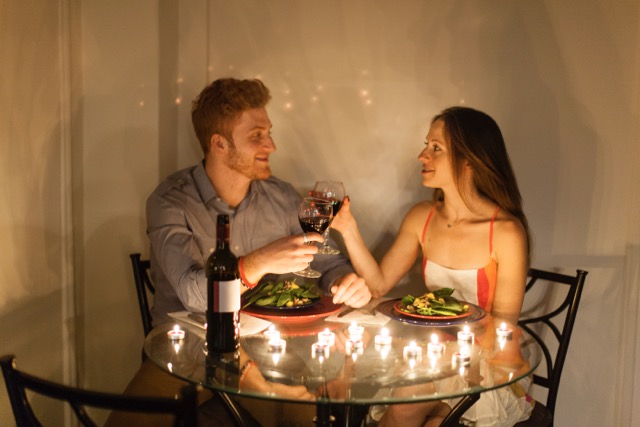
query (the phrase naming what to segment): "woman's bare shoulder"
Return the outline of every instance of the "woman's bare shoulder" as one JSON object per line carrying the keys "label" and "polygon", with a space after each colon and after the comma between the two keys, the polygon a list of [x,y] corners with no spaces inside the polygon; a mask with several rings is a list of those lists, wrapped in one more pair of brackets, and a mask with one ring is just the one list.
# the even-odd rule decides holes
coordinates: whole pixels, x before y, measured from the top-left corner
{"label": "woman's bare shoulder", "polygon": [[414,216],[423,217],[429,213],[434,206],[434,202],[430,201],[422,201],[412,206],[409,210],[405,216],[405,218],[414,217]]}
{"label": "woman's bare shoulder", "polygon": [[498,244],[503,243],[507,245],[511,245],[515,242],[521,243],[526,241],[526,232],[524,226],[515,216],[510,213],[502,210],[497,217],[494,226],[494,241]]}
{"label": "woman's bare shoulder", "polygon": [[402,222],[401,231],[417,231],[421,230],[430,212],[433,207],[433,202],[429,201],[424,201],[419,203],[418,203],[411,207],[405,216]]}

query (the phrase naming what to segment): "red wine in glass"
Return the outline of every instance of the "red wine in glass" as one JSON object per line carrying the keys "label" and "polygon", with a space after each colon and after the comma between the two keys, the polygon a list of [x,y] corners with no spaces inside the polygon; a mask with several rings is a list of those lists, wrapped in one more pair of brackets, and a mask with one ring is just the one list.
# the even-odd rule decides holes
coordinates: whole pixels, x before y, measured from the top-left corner
{"label": "red wine in glass", "polygon": [[[332,203],[326,200],[311,197],[307,197],[302,202],[298,210],[298,216],[301,227],[305,233],[315,232],[322,234],[329,227],[332,217]],[[310,263],[304,270],[293,273],[303,277],[312,278],[317,278],[321,276],[321,273],[311,268]],[[313,241],[308,243],[312,245],[315,243]]]}
{"label": "red wine in glass", "polygon": [[330,223],[330,217],[303,217],[299,219],[300,225],[305,233],[312,232],[316,232],[322,235],[328,227]]}
{"label": "red wine in glass", "polygon": [[[345,192],[343,182],[338,181],[321,180],[323,181],[317,181],[312,192],[315,196],[328,201],[333,204],[333,216],[337,215],[342,205],[342,202],[345,196]],[[340,254],[340,251],[330,246],[329,241],[329,231],[328,229],[323,233],[324,241],[318,253],[322,254],[333,255]]]}
{"label": "red wine in glass", "polygon": [[333,206],[333,214],[334,216],[337,215],[342,205],[342,200],[332,199],[331,202]]}

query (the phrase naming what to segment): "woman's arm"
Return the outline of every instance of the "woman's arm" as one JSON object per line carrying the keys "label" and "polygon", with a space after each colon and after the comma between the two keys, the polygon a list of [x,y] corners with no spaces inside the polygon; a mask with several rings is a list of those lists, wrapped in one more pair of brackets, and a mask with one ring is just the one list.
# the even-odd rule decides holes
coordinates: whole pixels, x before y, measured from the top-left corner
{"label": "woman's arm", "polygon": [[363,277],[374,299],[384,295],[392,289],[400,279],[409,271],[420,251],[419,233],[415,229],[419,216],[425,209],[422,204],[418,205],[411,209],[404,219],[394,242],[383,258],[379,265],[368,249],[360,233],[357,223],[350,210],[350,199],[346,197],[338,214],[332,222],[332,227],[341,233],[354,268],[359,275]]}
{"label": "woman's arm", "polygon": [[520,222],[514,218],[506,218],[495,221],[494,230],[493,253],[498,265],[497,283],[492,311],[493,316],[498,319],[503,319],[514,324],[518,321],[523,303],[528,265],[528,259],[526,234]]}

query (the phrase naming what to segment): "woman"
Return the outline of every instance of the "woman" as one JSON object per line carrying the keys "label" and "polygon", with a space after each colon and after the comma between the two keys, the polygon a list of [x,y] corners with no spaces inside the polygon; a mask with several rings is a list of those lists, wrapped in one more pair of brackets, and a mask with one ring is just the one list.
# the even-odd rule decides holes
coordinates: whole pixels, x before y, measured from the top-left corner
{"label": "woman", "polygon": [[[443,111],[433,118],[423,149],[418,158],[422,165],[422,182],[424,186],[434,188],[433,200],[421,202],[412,207],[403,220],[398,235],[379,265],[366,247],[350,210],[350,203],[347,199],[331,226],[341,233],[356,271],[364,277],[374,298],[388,293],[410,269],[419,255],[423,256],[423,273],[426,286],[431,290],[446,287],[454,288],[456,298],[481,306],[495,318],[515,323],[519,317],[525,290],[525,281],[529,263],[530,241],[527,221],[522,209],[521,197],[500,130],[495,121],[484,113],[467,107],[452,107]],[[380,425],[437,425],[451,409],[442,402],[392,406],[380,421]],[[528,416],[531,408],[522,404],[508,420],[510,424]],[[484,424],[478,419],[478,425],[500,425],[492,422]],[[475,404],[481,413],[481,401]]]}

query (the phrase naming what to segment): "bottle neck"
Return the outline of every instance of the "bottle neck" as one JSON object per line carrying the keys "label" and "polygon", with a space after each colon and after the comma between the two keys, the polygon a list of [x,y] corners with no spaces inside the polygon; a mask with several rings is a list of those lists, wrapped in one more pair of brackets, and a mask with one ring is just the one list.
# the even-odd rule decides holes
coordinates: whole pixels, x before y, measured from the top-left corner
{"label": "bottle neck", "polygon": [[223,249],[229,247],[230,233],[230,228],[229,224],[217,224],[216,243],[218,249]]}

